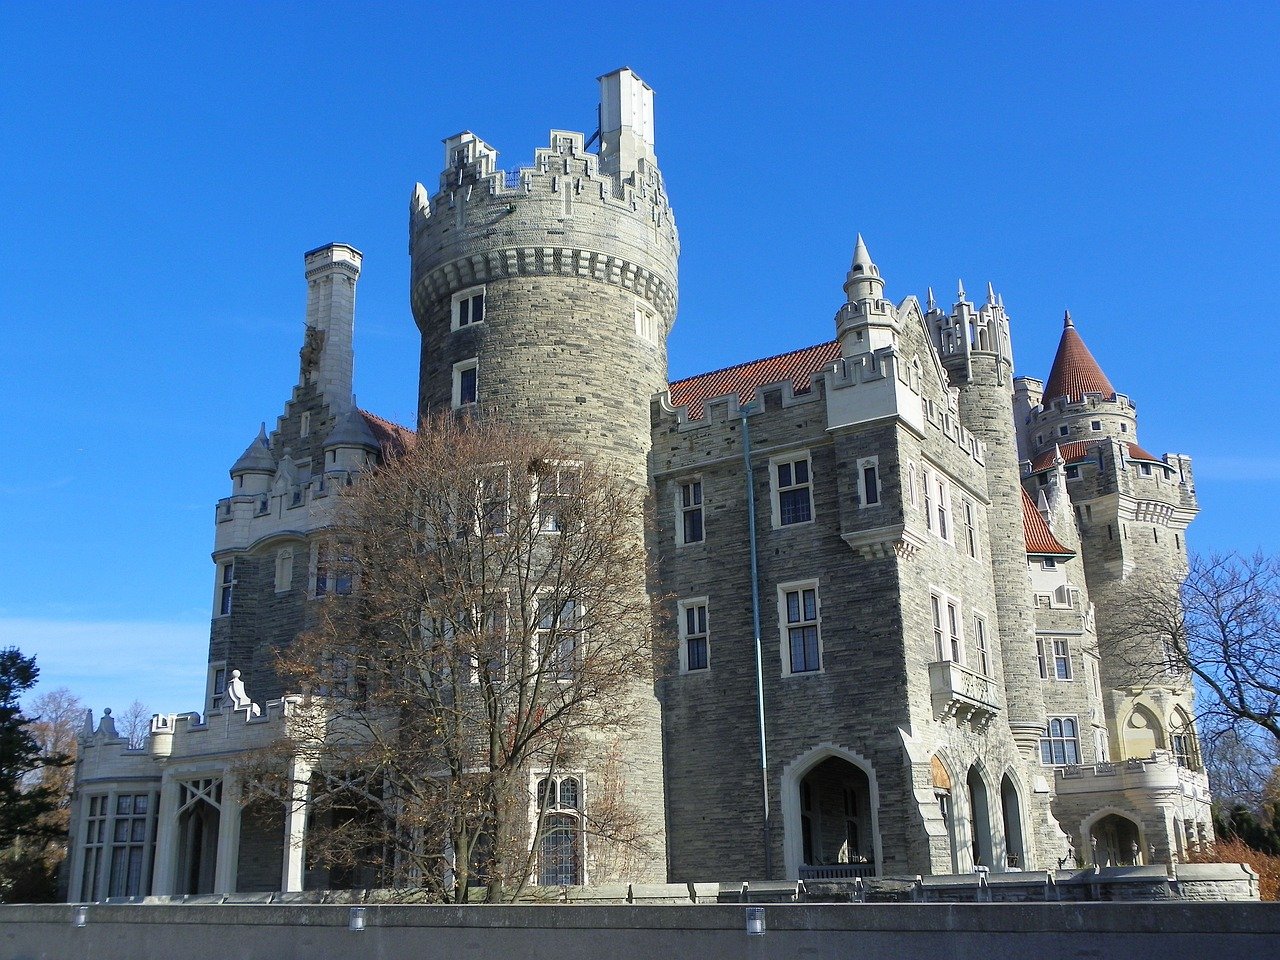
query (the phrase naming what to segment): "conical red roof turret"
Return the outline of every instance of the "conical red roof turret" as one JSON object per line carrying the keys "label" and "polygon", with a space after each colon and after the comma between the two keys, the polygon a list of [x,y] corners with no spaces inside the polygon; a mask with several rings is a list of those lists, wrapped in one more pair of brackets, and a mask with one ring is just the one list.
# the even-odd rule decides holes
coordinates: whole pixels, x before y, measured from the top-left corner
{"label": "conical red roof turret", "polygon": [[1113,398],[1117,392],[1075,329],[1070,313],[1068,310],[1064,318],[1064,329],[1041,402],[1046,406],[1058,398],[1065,397],[1070,402],[1082,402],[1085,394],[1100,394],[1105,398]]}

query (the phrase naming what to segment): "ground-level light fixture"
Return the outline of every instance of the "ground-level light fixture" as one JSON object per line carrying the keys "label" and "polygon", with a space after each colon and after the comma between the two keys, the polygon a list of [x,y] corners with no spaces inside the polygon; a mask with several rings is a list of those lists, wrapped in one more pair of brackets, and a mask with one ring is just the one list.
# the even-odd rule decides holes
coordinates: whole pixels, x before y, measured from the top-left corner
{"label": "ground-level light fixture", "polygon": [[349,930],[355,932],[363,931],[366,926],[366,907],[351,907],[349,914]]}
{"label": "ground-level light fixture", "polygon": [[758,907],[747,907],[745,913],[746,929],[746,933],[753,936],[764,935],[766,931],[765,916],[765,908],[756,906]]}

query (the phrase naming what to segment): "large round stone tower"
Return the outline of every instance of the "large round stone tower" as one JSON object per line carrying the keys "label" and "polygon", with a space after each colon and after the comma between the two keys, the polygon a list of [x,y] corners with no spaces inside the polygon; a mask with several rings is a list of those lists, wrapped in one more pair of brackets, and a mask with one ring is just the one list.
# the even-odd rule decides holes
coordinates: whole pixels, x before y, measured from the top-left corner
{"label": "large round stone tower", "polygon": [[[654,152],[652,90],[627,67],[601,77],[599,153],[589,152],[583,133],[552,130],[548,147],[536,149],[532,166],[505,172],[497,167],[497,151],[468,131],[445,139],[445,168],[433,197],[418,183],[410,209],[411,304],[422,338],[418,415],[468,409],[519,425],[565,445],[566,451],[605,462],[647,490],[651,398],[667,386],[666,337],[676,317],[678,236]],[[620,740],[596,739],[598,755],[587,760],[585,792],[589,818],[594,769],[603,778],[603,766],[625,771],[625,800],[648,824],[651,856],[588,847],[589,883],[666,880],[665,821],[660,709],[651,683],[635,692],[639,722]],[[644,590],[646,571],[636,570],[636,590]]]}
{"label": "large round stone tower", "polygon": [[445,140],[445,166],[434,198],[419,184],[410,207],[411,304],[422,335],[419,415],[475,404],[482,411],[528,425],[587,454],[610,458],[641,483],[647,483],[650,398],[667,386],[666,337],[676,313],[678,240],[675,225],[654,153],[652,90],[626,67],[601,78],[600,154],[587,152],[582,133],[551,131],[549,146],[536,150],[533,166],[505,172],[496,168],[497,151],[467,131]]}

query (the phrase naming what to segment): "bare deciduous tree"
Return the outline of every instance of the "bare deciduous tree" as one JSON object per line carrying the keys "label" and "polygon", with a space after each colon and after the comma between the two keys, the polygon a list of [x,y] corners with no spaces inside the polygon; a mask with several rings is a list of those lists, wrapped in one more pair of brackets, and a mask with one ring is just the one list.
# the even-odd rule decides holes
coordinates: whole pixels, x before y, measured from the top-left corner
{"label": "bare deciduous tree", "polygon": [[1120,633],[1135,653],[1130,662],[1138,666],[1138,651],[1162,650],[1162,655],[1146,661],[1155,670],[1194,677],[1200,694],[1198,706],[1201,719],[1215,734],[1231,728],[1247,741],[1262,733],[1271,743],[1266,752],[1273,754],[1280,739],[1280,559],[1258,553],[1248,557],[1232,553],[1193,558],[1183,582],[1145,582],[1135,585],[1126,595]]}
{"label": "bare deciduous tree", "polygon": [[135,698],[122,715],[115,717],[117,731],[121,737],[127,740],[130,748],[137,749],[145,745],[149,733],[152,714],[151,709]]}
{"label": "bare deciduous tree", "polygon": [[[366,871],[361,883],[424,888],[433,899],[496,901],[514,896],[540,868],[562,878],[574,877],[574,863],[539,864],[540,857],[582,858],[586,844],[612,862],[648,842],[651,828],[626,800],[625,766],[613,746],[632,729],[638,695],[651,693],[654,656],[653,607],[646,593],[643,490],[605,467],[498,423],[445,419],[425,423],[410,449],[343,491],[337,520],[319,554],[316,585],[327,592],[316,625],[282,654],[281,671],[293,687],[311,692],[295,717],[287,749],[311,766],[309,854],[337,870]],[[559,775],[585,770],[592,779],[591,803],[583,803],[581,784],[550,790]],[[572,836],[564,843],[547,839],[565,825],[555,810],[576,803]]]}

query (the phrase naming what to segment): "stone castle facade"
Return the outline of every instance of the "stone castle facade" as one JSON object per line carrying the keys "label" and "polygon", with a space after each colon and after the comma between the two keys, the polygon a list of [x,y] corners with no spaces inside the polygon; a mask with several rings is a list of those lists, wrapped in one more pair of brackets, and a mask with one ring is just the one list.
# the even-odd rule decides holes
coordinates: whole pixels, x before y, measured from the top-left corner
{"label": "stone castle facade", "polygon": [[[609,748],[628,770],[628,799],[647,814],[666,854],[612,877],[592,839],[579,832],[573,873],[554,882],[866,877],[1175,862],[1211,838],[1208,786],[1198,758],[1188,677],[1159,670],[1163,651],[1136,643],[1122,616],[1124,593],[1138,583],[1158,589],[1185,567],[1185,528],[1198,510],[1189,458],[1149,455],[1138,445],[1136,407],[1108,381],[1068,317],[1048,381],[1014,376],[1010,318],[992,289],[976,307],[961,287],[951,308],[910,296],[896,303],[859,237],[830,341],[669,384],[665,344],[676,318],[678,235],[654,149],[653,92],[627,68],[602,77],[598,153],[581,133],[554,131],[529,168],[501,171],[495,150],[468,131],[445,140],[445,168],[433,193],[419,183],[410,202],[411,306],[422,337],[419,414],[473,408],[523,424],[615,465],[650,491],[657,511],[651,549],[677,637],[642,701],[639,733]],[[306,254],[307,308],[298,382],[273,430],[263,429],[231,469],[232,491],[215,510],[215,579],[206,701],[197,712],[154,718],[149,743],[136,750],[116,736],[111,716],[87,720],[80,745],[69,876],[70,899],[266,891],[366,885],[367,877],[334,875],[307,860],[306,786],[273,801],[243,796],[237,759],[278,739],[301,700],[275,676],[272,653],[307,625],[319,598],[349,589],[323,548],[334,492],[412,441],[412,433],[355,406],[352,379],[355,290],[363,257],[354,247],[333,243]],[[587,816],[594,769],[588,764],[560,816]],[[305,761],[294,758],[293,781],[306,784]]]}

